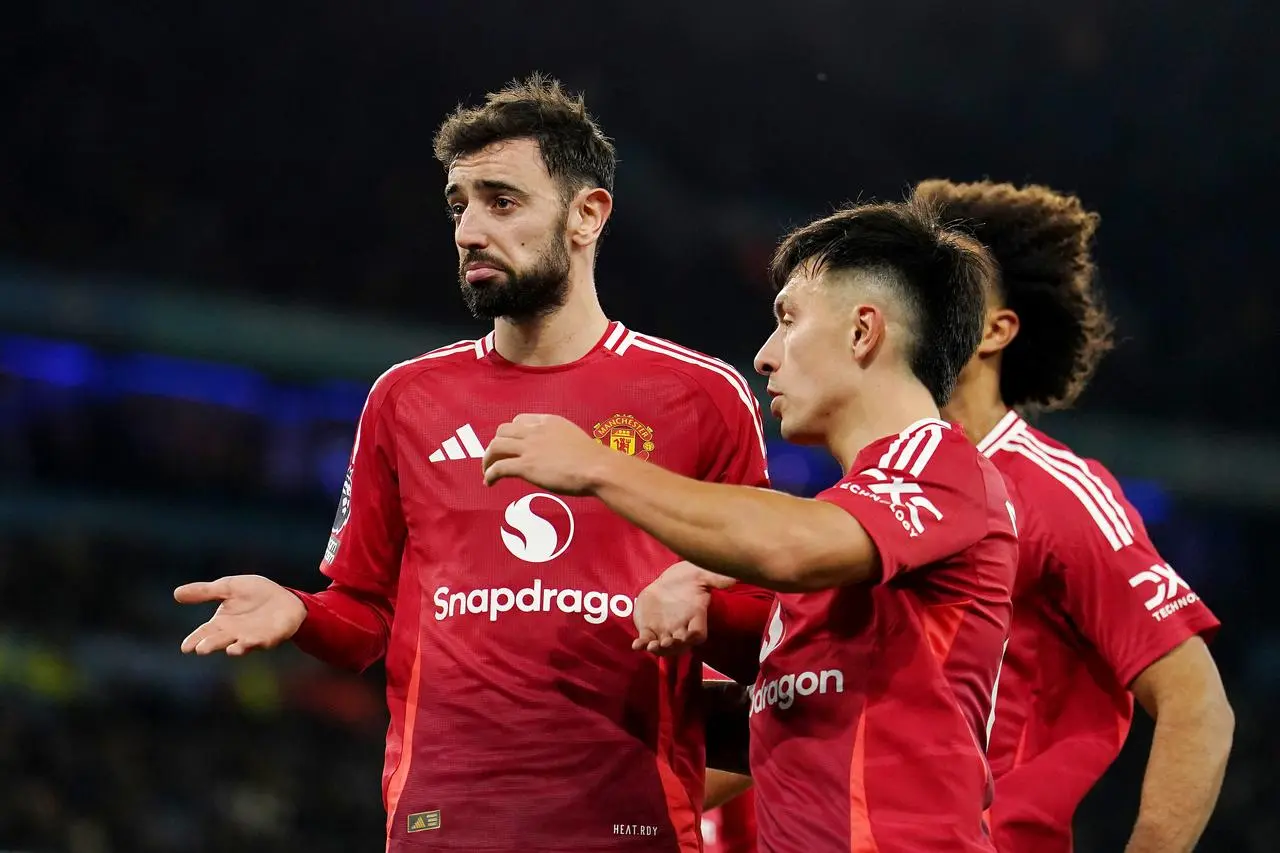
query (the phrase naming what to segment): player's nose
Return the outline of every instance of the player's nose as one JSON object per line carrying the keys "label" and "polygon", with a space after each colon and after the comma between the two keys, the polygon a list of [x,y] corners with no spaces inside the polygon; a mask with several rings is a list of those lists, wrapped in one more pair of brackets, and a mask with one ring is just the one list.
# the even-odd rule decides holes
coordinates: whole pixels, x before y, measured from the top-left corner
{"label": "player's nose", "polygon": [[472,214],[472,210],[467,209],[458,220],[455,229],[455,243],[461,250],[473,250],[486,248],[489,243],[489,238],[480,217]]}
{"label": "player's nose", "polygon": [[775,343],[775,336],[771,335],[755,356],[753,366],[756,372],[763,376],[768,376],[777,371],[779,366],[778,349]]}

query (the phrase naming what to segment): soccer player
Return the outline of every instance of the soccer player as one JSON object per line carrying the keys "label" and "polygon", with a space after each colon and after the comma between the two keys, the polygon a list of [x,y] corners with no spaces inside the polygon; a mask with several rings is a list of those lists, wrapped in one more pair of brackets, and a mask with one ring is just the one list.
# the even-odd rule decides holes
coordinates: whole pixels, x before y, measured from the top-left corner
{"label": "soccer player", "polygon": [[988,292],[983,339],[943,414],[961,426],[1005,476],[1016,508],[1020,545],[1012,634],[1004,664],[988,758],[998,781],[992,817],[998,849],[1015,853],[1064,853],[1072,849],[1072,819],[1080,801],[1118,755],[1131,723],[1134,696],[1155,719],[1155,733],[1137,820],[1127,853],[1191,851],[1215,806],[1232,738],[1233,716],[1205,640],[1219,625],[1213,614],[1153,546],[1140,519],[1113,476],[1095,460],[1084,460],[1022,419],[1017,410],[1065,408],[1075,400],[1110,344],[1111,321],[1098,301],[1089,246],[1098,220],[1077,198],[1042,187],[990,183],[958,184],[934,179],[917,187],[916,198],[939,207],[944,220],[959,220],[993,251],[1002,273]]}
{"label": "soccer player", "polygon": [[557,493],[593,496],[700,567],[678,563],[644,592],[638,646],[687,639],[691,620],[703,612],[710,589],[742,580],[778,591],[751,701],[751,769],[756,785],[759,844],[762,851],[992,851],[983,816],[993,785],[984,753],[997,674],[1009,624],[1018,543],[1002,476],[938,411],[980,340],[984,292],[995,269],[986,250],[969,238],[943,230],[919,204],[876,204],[850,208],[797,230],[784,240],[772,263],[777,327],[756,357],[786,439],[825,446],[840,463],[846,477],[815,499],[691,479],[601,448],[577,426],[553,415],[525,414],[500,427],[485,453],[485,479],[497,489],[516,478]]}
{"label": "soccer player", "polygon": [[[178,588],[179,602],[221,601],[216,614],[182,643],[184,652],[240,654],[289,640],[324,661],[360,671],[385,655],[390,718],[383,783],[388,850],[698,852],[703,783],[700,665],[696,660],[657,659],[634,654],[633,597],[677,559],[672,552],[595,501],[560,497],[513,480],[486,489],[481,472],[483,449],[500,424],[529,409],[554,411],[580,427],[603,453],[647,461],[696,480],[758,486],[767,483],[759,409],[745,379],[722,361],[609,321],[598,302],[593,272],[598,242],[612,209],[615,152],[578,99],[552,81],[536,76],[451,115],[438,130],[434,152],[448,171],[445,199],[458,250],[462,295],[475,316],[493,319],[493,331],[479,340],[458,342],[397,365],[375,381],[361,415],[341,500],[321,569],[332,582],[322,593],[294,592],[263,577],[237,576]],[[771,597],[758,606],[754,596],[719,596],[710,619],[742,618],[756,644]],[[733,673],[734,662],[713,660],[718,670]]]}

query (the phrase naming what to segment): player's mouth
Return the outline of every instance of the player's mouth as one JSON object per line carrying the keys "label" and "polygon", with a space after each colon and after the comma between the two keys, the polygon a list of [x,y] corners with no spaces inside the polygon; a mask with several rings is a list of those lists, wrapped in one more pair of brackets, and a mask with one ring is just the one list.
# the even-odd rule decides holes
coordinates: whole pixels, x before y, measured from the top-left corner
{"label": "player's mouth", "polygon": [[770,412],[775,416],[779,416],[780,405],[783,396],[781,393],[770,388],[767,392],[771,398],[770,407]]}
{"label": "player's mouth", "polygon": [[483,262],[473,262],[465,265],[463,269],[463,277],[468,284],[475,285],[493,279],[503,273],[502,269],[495,265]]}

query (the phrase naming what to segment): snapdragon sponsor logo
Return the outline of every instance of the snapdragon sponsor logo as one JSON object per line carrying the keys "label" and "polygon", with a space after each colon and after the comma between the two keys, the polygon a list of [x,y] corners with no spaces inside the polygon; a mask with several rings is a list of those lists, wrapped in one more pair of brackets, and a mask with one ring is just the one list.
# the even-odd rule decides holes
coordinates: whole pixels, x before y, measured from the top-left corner
{"label": "snapdragon sponsor logo", "polygon": [[464,616],[487,616],[489,622],[496,622],[501,615],[513,611],[528,613],[548,613],[557,611],[568,614],[581,614],[583,619],[590,624],[601,624],[611,615],[620,618],[629,618],[633,611],[633,600],[626,595],[603,592],[545,587],[540,579],[534,579],[530,585],[517,590],[506,588],[486,588],[455,592],[445,586],[439,587],[434,591],[435,617],[437,621]]}
{"label": "snapdragon sponsor logo", "polygon": [[774,679],[762,681],[752,688],[751,714],[759,714],[767,708],[789,709],[794,705],[798,698],[844,692],[844,676],[842,670],[828,669],[819,671],[807,671],[799,673],[789,673]]}

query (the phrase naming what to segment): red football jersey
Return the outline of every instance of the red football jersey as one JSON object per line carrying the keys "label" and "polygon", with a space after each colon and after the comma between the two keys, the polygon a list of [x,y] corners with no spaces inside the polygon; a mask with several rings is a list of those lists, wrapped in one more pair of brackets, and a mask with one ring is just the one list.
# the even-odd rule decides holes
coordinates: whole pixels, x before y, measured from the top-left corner
{"label": "red football jersey", "polygon": [[717,808],[709,811],[703,817],[702,827],[705,843],[705,853],[757,853],[755,814],[755,793],[752,788]]}
{"label": "red football jersey", "polygon": [[864,448],[841,483],[817,496],[850,512],[874,539],[884,568],[881,581],[812,593],[778,595],[761,653],[761,671],[752,696],[751,763],[756,784],[759,845],[767,853],[993,851],[983,815],[991,797],[991,777],[984,754],[993,697],[1010,618],[1010,596],[1016,567],[1017,542],[1005,485],[998,471],[953,426],[930,418]]}
{"label": "red football jersey", "polygon": [[1220,623],[1154,548],[1140,519],[1111,474],[1093,460],[1084,461],[1010,412],[978,446],[1004,474],[1015,506],[1020,546],[1011,637],[1004,663],[989,754],[997,792],[991,815],[997,848],[1015,853],[1066,853],[1072,849],[1072,819],[1079,803],[1117,756],[1128,733],[1134,704],[1127,687],[1143,670],[1192,636],[1211,633]]}
{"label": "red football jersey", "polygon": [[633,597],[678,558],[594,499],[559,497],[515,479],[484,486],[480,460],[498,425],[523,412],[560,414],[615,449],[700,480],[766,485],[763,436],[757,403],[743,376],[721,361],[615,324],[583,359],[562,366],[530,367],[509,363],[494,351],[492,336],[446,347],[394,367],[375,383],[361,418],[344,494],[322,570],[334,583],[320,595],[302,595],[309,609],[297,645],[329,662],[363,668],[386,652],[387,698],[391,714],[383,779],[390,851],[441,849],[474,851],[697,851],[704,779],[699,664],[688,656],[663,660],[631,650]]}

